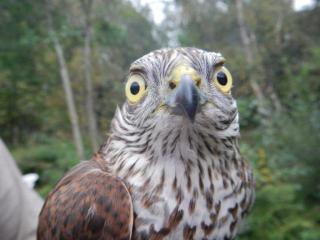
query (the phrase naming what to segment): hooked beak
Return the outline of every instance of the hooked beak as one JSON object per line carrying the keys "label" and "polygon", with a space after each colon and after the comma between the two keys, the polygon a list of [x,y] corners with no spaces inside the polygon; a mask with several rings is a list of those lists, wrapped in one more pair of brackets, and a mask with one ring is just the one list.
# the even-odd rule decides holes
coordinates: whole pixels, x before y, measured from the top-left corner
{"label": "hooked beak", "polygon": [[197,111],[198,111],[199,105],[202,99],[203,98],[199,92],[199,90],[195,85],[195,83],[191,76],[187,74],[181,76],[179,83],[175,90],[172,94],[168,96],[166,103],[170,108],[171,106],[172,112],[173,114],[187,116],[190,121],[194,122]]}

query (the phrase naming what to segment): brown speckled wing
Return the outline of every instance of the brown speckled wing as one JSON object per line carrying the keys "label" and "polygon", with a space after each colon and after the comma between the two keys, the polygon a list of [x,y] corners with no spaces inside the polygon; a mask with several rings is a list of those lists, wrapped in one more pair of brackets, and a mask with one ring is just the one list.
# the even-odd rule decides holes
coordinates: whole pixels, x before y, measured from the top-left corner
{"label": "brown speckled wing", "polygon": [[122,180],[102,170],[96,162],[92,161],[87,161],[80,164],[70,171],[65,177],[60,180],[55,188],[49,195],[40,214],[37,236],[39,240],[56,240],[61,239],[74,240],[87,239],[103,240],[120,239],[131,239],[133,220],[132,200],[129,192]]}

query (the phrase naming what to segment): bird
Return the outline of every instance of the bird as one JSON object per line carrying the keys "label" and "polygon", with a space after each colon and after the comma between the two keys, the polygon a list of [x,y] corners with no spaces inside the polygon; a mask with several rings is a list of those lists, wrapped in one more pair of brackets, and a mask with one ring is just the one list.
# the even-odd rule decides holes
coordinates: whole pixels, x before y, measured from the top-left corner
{"label": "bird", "polygon": [[233,239],[238,235],[240,227],[252,207],[255,197],[255,182],[252,169],[246,158],[241,155],[239,148],[239,115],[236,101],[232,95],[233,77],[225,65],[226,60],[220,53],[207,51],[192,47],[179,47],[154,50],[133,62],[123,85],[126,98],[122,106],[118,107],[112,120],[108,137],[90,160],[81,162],[69,171],[57,184],[48,196],[39,216],[37,235],[39,240],[46,239],[132,239],[137,240],[152,239],[156,240],[165,239],[209,239],[222,240]]}

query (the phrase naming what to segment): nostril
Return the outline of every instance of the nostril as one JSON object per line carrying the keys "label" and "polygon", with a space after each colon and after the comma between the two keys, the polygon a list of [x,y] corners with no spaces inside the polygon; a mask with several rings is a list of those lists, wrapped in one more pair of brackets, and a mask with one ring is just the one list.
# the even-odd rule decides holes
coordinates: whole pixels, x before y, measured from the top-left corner
{"label": "nostril", "polygon": [[174,89],[176,86],[177,85],[173,82],[169,82],[169,85],[170,89]]}
{"label": "nostril", "polygon": [[199,78],[198,78],[194,81],[196,82],[196,86],[199,87],[201,83],[201,79]]}

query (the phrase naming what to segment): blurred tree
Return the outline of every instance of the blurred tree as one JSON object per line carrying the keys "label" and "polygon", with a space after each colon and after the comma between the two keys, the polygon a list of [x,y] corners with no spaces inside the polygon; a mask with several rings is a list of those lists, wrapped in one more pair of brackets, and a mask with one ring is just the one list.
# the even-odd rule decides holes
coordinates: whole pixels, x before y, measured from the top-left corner
{"label": "blurred tree", "polygon": [[59,64],[61,77],[66,100],[70,119],[74,141],[77,150],[78,156],[81,160],[85,159],[84,154],[83,140],[81,135],[79,122],[73,95],[73,91],[71,87],[69,72],[66,63],[63,50],[59,40],[56,34],[53,26],[52,13],[52,9],[51,0],[46,0],[46,6],[48,26],[48,30],[49,36],[52,40],[57,56]]}
{"label": "blurred tree", "polygon": [[14,1],[1,1],[0,4],[0,101],[0,133],[3,138],[9,142],[20,143],[22,139],[26,140],[31,133],[40,127],[42,118],[37,114],[44,106],[42,99],[45,96],[43,91],[39,91],[39,86],[43,83],[41,78],[38,74],[37,63],[42,56],[43,46],[39,44],[40,36],[44,36],[43,27],[40,23],[41,21],[41,4],[30,1],[25,1],[19,5]]}
{"label": "blurred tree", "polygon": [[91,145],[93,151],[97,151],[98,147],[99,134],[98,134],[95,110],[93,87],[92,76],[92,64],[91,57],[92,59],[91,48],[92,33],[91,22],[91,15],[93,0],[81,0],[81,5],[84,16],[84,56],[83,55],[84,61],[85,82],[86,94],[86,107],[87,119],[89,127],[89,133]]}
{"label": "blurred tree", "polygon": [[[27,0],[22,5],[15,1],[3,0],[0,4],[0,14],[3,19],[0,23],[0,55],[0,126],[2,135],[8,143],[22,144],[34,137],[35,141],[40,140],[39,133],[48,134],[63,138],[69,138],[70,128],[68,124],[68,113],[65,109],[63,92],[59,91],[61,87],[57,81],[59,69],[56,64],[55,51],[51,47],[52,39],[48,37],[45,4]],[[128,1],[96,1],[92,8],[90,17],[95,19],[91,26],[90,52],[91,56],[91,77],[93,92],[92,100],[96,117],[98,132],[106,131],[111,117],[118,102],[123,100],[123,94],[122,81],[126,76],[129,65],[134,59],[160,46],[156,37],[157,31],[153,23],[148,20],[149,13],[147,9],[141,8],[141,14]],[[89,124],[86,112],[86,101],[86,74],[83,74],[83,63],[85,58],[83,50],[86,42],[83,33],[85,16],[81,4],[66,0],[52,2],[54,10],[52,14],[54,28],[56,36],[63,45],[63,50],[66,66],[68,68],[71,88],[74,93],[75,105],[79,114],[79,126],[84,131]],[[90,139],[84,138],[85,143]]]}
{"label": "blurred tree", "polygon": [[[38,187],[42,194],[46,194],[54,183],[74,164],[78,158],[72,143],[73,136],[65,100],[65,95],[61,88],[59,69],[56,50],[52,45],[53,41],[52,36],[48,36],[48,25],[45,2],[24,1],[21,5],[18,1],[5,0],[0,2],[0,15],[2,19],[0,26],[0,134],[11,146],[22,170],[28,172],[33,171],[40,174],[40,179]],[[155,26],[149,19],[149,11],[145,8],[135,9],[129,1],[104,1],[94,1],[91,7],[90,55],[91,55],[90,71],[93,95],[92,100],[97,123],[97,129],[99,133],[107,131],[110,119],[113,115],[117,105],[124,100],[123,82],[128,72],[129,65],[133,60],[154,49],[159,47],[159,33]],[[85,17],[81,3],[69,0],[49,1],[52,5],[52,23],[55,35],[62,50],[66,68],[69,72],[70,88],[73,92],[74,106],[78,114],[79,127],[82,131],[86,157],[91,156],[92,150],[88,148],[91,144],[87,114],[86,74],[84,74],[84,50],[86,43],[84,31],[85,25]]]}
{"label": "blurred tree", "polygon": [[256,45],[255,40],[255,34],[247,29],[245,25],[243,10],[243,4],[242,0],[236,0],[236,8],[237,20],[239,27],[240,34],[242,43],[244,47],[245,56],[248,67],[251,71],[251,75],[249,77],[249,81],[253,92],[257,99],[258,104],[258,111],[265,116],[267,115],[266,111],[264,108],[265,97],[260,86],[257,81],[262,73],[261,68],[258,64],[254,64],[254,59],[258,58],[254,54],[254,50]]}

